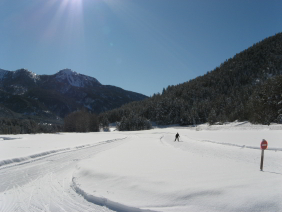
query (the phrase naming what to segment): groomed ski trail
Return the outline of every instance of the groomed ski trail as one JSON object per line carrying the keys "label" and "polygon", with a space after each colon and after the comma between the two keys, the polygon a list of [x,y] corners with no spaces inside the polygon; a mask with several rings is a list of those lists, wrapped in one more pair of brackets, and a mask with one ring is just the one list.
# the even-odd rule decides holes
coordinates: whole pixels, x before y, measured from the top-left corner
{"label": "groomed ski trail", "polygon": [[15,211],[34,212],[41,211],[54,212],[64,211],[69,212],[88,212],[86,211],[108,212],[113,211],[106,207],[100,206],[87,201],[72,187],[72,173],[78,161],[90,158],[102,152],[122,144],[128,141],[128,139],[124,138],[122,139],[115,139],[97,143],[98,144],[81,148],[74,149],[71,151],[65,151],[39,157],[33,160],[25,161],[22,163],[15,163],[0,167],[0,212],[7,212]]}

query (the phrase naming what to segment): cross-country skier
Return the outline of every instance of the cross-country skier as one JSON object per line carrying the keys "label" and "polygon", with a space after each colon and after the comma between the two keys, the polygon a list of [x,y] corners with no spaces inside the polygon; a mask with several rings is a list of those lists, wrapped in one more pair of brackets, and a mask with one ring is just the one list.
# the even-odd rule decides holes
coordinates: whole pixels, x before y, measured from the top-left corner
{"label": "cross-country skier", "polygon": [[180,135],[178,133],[178,131],[175,137],[175,142],[177,139],[179,143],[179,139]]}

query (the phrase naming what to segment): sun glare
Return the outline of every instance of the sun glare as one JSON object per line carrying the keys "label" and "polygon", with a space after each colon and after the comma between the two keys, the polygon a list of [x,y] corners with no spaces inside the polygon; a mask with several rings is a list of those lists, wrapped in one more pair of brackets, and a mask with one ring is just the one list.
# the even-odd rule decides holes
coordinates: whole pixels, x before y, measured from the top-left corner
{"label": "sun glare", "polygon": [[72,4],[81,5],[82,4],[82,0],[65,0],[71,3]]}
{"label": "sun glare", "polygon": [[82,0],[61,0],[61,7],[60,5],[61,9],[65,10],[63,9],[69,8],[73,10],[76,10],[76,12],[80,12],[82,8]]}
{"label": "sun glare", "polygon": [[63,32],[65,32],[69,35],[77,34],[78,33],[83,34],[84,29],[83,28],[83,0],[50,0],[49,3],[45,3],[45,8],[49,10],[54,10],[55,12],[47,27],[45,28],[44,37],[46,39],[51,39],[57,36]]}

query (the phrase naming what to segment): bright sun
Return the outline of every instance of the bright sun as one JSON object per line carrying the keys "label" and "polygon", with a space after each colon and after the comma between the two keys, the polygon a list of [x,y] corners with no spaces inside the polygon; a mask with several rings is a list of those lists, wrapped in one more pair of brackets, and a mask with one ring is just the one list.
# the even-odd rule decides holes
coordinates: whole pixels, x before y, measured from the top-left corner
{"label": "bright sun", "polygon": [[74,33],[83,33],[84,29],[83,28],[83,4],[84,4],[83,0],[47,0],[43,8],[41,13],[37,13],[43,16],[42,14],[47,14],[52,12],[53,14],[49,20],[49,24],[45,27],[43,35],[44,40],[45,39],[51,39],[56,37],[64,32],[69,35],[73,34]]}

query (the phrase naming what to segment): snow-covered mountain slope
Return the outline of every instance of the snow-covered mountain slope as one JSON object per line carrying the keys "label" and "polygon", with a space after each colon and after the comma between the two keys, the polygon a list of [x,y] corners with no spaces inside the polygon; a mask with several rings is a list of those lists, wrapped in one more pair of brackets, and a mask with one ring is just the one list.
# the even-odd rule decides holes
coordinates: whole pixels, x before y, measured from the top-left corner
{"label": "snow-covered mountain slope", "polygon": [[[0,160],[3,161],[14,158],[13,163],[5,164],[0,167],[0,211],[113,211],[124,212],[161,211],[165,212],[208,211],[214,212],[239,211],[261,211],[273,212],[282,211],[282,183],[281,179],[282,171],[282,144],[281,135],[282,125],[263,126],[246,123],[233,123],[214,127],[206,125],[195,127],[182,127],[158,128],[149,131],[127,132],[89,133],[84,134],[30,135],[22,135],[0,136]],[[261,150],[259,148],[262,139],[267,139],[269,147],[264,154],[264,169],[260,171]],[[180,135],[180,142],[175,142],[174,137],[177,131]],[[27,155],[36,155],[28,159]],[[20,160],[23,156],[27,160]]]}
{"label": "snow-covered mountain slope", "polygon": [[83,87],[97,85],[101,85],[101,83],[96,79],[95,78],[80,74],[71,70],[72,69],[66,69],[59,71],[56,75],[55,73],[55,78],[60,82],[67,82],[71,85],[77,87]]}

